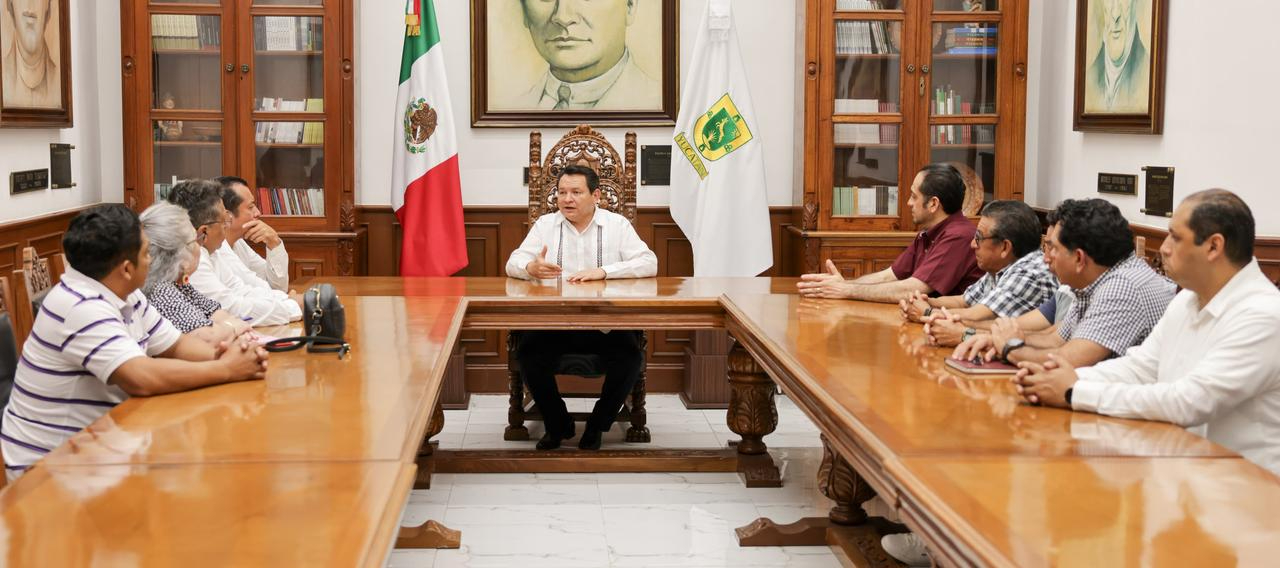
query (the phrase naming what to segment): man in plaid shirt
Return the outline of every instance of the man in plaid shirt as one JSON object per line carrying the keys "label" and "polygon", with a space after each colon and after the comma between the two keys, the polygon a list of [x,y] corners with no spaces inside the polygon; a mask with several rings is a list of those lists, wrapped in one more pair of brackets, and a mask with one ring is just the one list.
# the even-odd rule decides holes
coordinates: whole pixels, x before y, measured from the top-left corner
{"label": "man in plaid shirt", "polygon": [[1058,282],[1047,266],[1040,250],[1040,224],[1033,210],[1022,201],[992,201],[984,208],[971,244],[978,267],[986,274],[960,295],[930,298],[922,294],[913,294],[900,302],[903,317],[910,321],[926,323],[932,342],[941,345],[955,345],[990,324],[983,324],[999,317],[1016,317],[1034,310],[1052,296]]}
{"label": "man in plaid shirt", "polygon": [[1043,363],[1054,353],[1074,366],[1088,366],[1123,354],[1128,348],[1141,343],[1160,319],[1176,292],[1174,283],[1155,272],[1141,259],[1135,256],[1132,231],[1117,207],[1106,200],[1065,200],[1049,217],[1050,226],[1046,258],[1052,270],[1064,284],[1070,286],[1075,297],[1069,312],[1060,324],[1038,333],[1025,333],[1013,320],[1002,318],[993,325],[990,334],[979,334],[961,343],[954,352],[957,358],[971,358],[979,355],[1012,363],[1027,361]]}

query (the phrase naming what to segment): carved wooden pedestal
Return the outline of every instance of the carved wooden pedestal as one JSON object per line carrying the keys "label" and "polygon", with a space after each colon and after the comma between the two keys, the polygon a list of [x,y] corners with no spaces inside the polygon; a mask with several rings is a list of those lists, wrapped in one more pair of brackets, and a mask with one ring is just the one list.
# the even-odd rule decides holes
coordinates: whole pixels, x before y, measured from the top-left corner
{"label": "carved wooden pedestal", "polygon": [[399,549],[456,549],[460,547],[460,531],[450,529],[435,521],[429,520],[419,527],[401,527],[395,546]]}
{"label": "carved wooden pedestal", "polygon": [[778,418],[774,397],[775,385],[760,366],[740,344],[735,343],[728,356],[728,380],[730,388],[730,400],[727,416],[727,424],[731,431],[739,435],[741,440],[736,447],[739,458],[739,471],[747,487],[781,487],[780,471],[768,453],[763,437],[776,429]]}
{"label": "carved wooden pedestal", "polygon": [[876,496],[875,492],[849,463],[832,450],[824,434],[823,439],[823,459],[818,472],[818,485],[821,492],[835,503],[827,518],[804,518],[790,524],[780,525],[767,518],[760,518],[748,525],[735,529],[740,546],[836,546],[856,566],[896,567],[901,565],[884,552],[880,545],[881,534],[869,521],[861,505]]}
{"label": "carved wooden pedestal", "polygon": [[[433,549],[450,548],[455,549],[460,547],[460,532],[449,528],[434,520],[429,520],[421,525],[414,527],[401,527],[395,546],[401,549]],[[431,459],[436,450],[435,443],[430,439],[442,431],[445,418],[442,404],[437,404],[429,421],[426,433],[418,453],[418,466],[414,489],[421,490],[429,490],[435,461]]]}

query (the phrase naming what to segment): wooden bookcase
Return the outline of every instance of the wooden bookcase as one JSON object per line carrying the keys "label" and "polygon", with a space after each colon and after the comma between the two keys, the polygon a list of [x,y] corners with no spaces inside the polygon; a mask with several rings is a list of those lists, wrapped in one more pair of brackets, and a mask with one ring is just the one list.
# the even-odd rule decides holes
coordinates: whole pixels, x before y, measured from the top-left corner
{"label": "wooden bookcase", "polygon": [[121,0],[125,184],[124,202],[139,212],[160,198],[175,180],[229,174],[244,177],[256,191],[265,220],[280,232],[290,253],[292,277],[359,274],[355,252],[362,239],[356,228],[353,189],[353,0]]}
{"label": "wooden bookcase", "polygon": [[800,226],[790,229],[803,248],[802,271],[817,271],[822,260],[832,258],[848,278],[885,269],[916,234],[907,203],[914,174],[925,164],[939,161],[956,163],[973,181],[980,182],[983,201],[1023,198],[1028,0],[796,0],[805,33],[797,39],[802,71],[796,91],[804,96],[803,144],[797,144],[796,165],[802,165],[796,190],[802,203]]}

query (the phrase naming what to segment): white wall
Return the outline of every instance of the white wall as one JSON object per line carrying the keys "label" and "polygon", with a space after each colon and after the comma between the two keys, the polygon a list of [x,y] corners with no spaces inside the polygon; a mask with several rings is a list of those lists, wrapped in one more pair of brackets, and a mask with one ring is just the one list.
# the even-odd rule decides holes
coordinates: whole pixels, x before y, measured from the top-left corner
{"label": "white wall", "polygon": [[[74,127],[67,129],[0,129],[0,222],[27,218],[103,201],[121,201],[123,193],[123,169],[120,62],[120,19],[118,2],[102,0],[71,0],[72,95]],[[49,168],[49,143],[70,143],[77,147],[72,152],[73,180],[78,184],[75,188],[10,195],[8,172],[12,171]]]}
{"label": "white wall", "polygon": [[[1085,133],[1072,131],[1074,68],[1075,1],[1031,1],[1030,24],[1026,193],[1029,204],[1050,208],[1065,198],[1103,197],[1115,203],[1133,223],[1164,228],[1168,219],[1141,214],[1146,195],[1142,165],[1175,167],[1175,203],[1192,192],[1211,187],[1225,187],[1241,195],[1254,211],[1259,235],[1280,235],[1278,179],[1271,168],[1280,157],[1280,113],[1276,113],[1280,77],[1271,60],[1280,52],[1280,39],[1273,25],[1280,17],[1280,2],[1269,0],[1233,0],[1227,11],[1218,2],[1169,1],[1164,132],[1161,136]],[[1097,194],[1096,184],[1098,172],[1139,174],[1139,194],[1135,197]]]}
{"label": "white wall", "polygon": [[[792,90],[798,71],[793,53],[795,8],[791,0],[734,0],[735,21],[751,83],[752,95],[765,149],[769,204],[792,205],[794,123],[803,111]],[[527,164],[529,128],[470,128],[470,2],[463,0],[436,1],[456,125],[464,204],[471,205],[513,205],[527,203],[527,191],[521,184],[523,167]],[[395,100],[399,69],[403,20],[402,4],[380,1],[360,1],[356,7],[356,202],[365,205],[390,204],[392,130],[396,117]],[[680,5],[680,84],[690,59],[706,0],[681,0]],[[669,128],[636,128],[639,144],[672,144],[673,129]],[[638,190],[639,205],[667,205],[668,187],[641,186]],[[544,147],[549,147],[567,128],[539,127],[544,134]],[[627,128],[601,128],[607,137],[619,145]]]}

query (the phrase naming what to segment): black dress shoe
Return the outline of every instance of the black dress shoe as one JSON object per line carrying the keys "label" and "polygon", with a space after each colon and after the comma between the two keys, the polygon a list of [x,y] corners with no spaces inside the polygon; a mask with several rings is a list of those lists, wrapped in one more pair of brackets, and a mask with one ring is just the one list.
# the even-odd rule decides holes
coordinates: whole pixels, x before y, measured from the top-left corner
{"label": "black dress shoe", "polygon": [[571,439],[576,435],[574,423],[570,419],[562,431],[554,433],[549,431],[542,436],[536,445],[536,449],[541,450],[552,450],[560,447],[561,441]]}
{"label": "black dress shoe", "polygon": [[602,433],[599,431],[589,427],[584,431],[577,447],[583,450],[600,450],[602,439]]}

